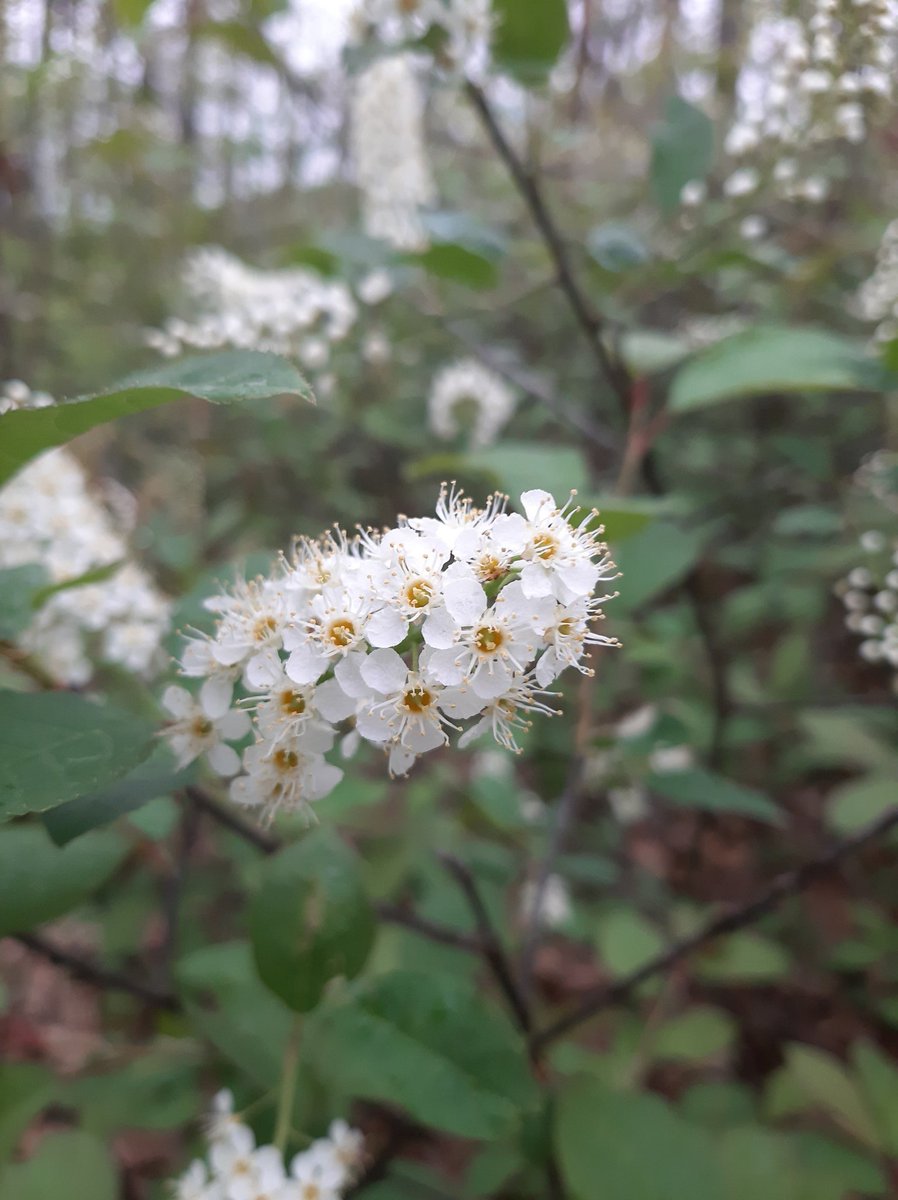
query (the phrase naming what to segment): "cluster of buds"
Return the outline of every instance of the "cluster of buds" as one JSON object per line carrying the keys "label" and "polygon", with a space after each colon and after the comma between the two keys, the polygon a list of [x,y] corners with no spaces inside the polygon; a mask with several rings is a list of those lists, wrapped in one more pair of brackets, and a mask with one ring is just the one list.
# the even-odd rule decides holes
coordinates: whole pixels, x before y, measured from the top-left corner
{"label": "cluster of buds", "polygon": [[[521,495],[522,513],[507,512],[505,497],[494,497],[481,510],[457,491],[443,488],[432,517],[402,518],[394,529],[362,532],[351,541],[339,529],[316,541],[302,540],[269,577],[241,583],[206,603],[219,617],[213,636],[190,636],[181,657],[182,674],[203,681],[197,699],[182,687],[170,686],[162,701],[173,717],[167,732],[179,760],[185,764],[203,753],[221,774],[232,774],[231,798],[269,817],[282,808],[305,812],[339,782],[343,772],[326,758],[341,733],[343,756],[351,755],[362,740],[386,751],[391,774],[405,775],[419,756],[448,744],[450,733],[460,733],[460,747],[489,732],[504,747],[518,751],[517,739],[534,713],[553,714],[547,689],[568,666],[588,674],[587,654],[592,646],[616,644],[594,629],[607,596],[595,596],[596,588],[617,576],[594,517],[537,489]],[[239,754],[234,744],[245,740],[251,725],[256,739]],[[239,683],[244,697],[234,705],[234,689]]]}
{"label": "cluster of buds", "polygon": [[502,378],[475,359],[463,359],[450,364],[440,370],[432,381],[428,404],[429,425],[436,436],[444,440],[452,440],[467,426],[471,447],[484,447],[493,443],[514,412],[516,402],[514,394]]}

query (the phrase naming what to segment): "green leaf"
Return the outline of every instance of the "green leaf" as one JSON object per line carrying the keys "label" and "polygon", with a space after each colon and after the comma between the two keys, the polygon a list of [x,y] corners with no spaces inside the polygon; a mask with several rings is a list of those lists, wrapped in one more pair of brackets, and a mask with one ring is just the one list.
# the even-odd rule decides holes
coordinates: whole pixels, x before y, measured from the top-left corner
{"label": "green leaf", "polygon": [[421,218],[432,243],[457,245],[494,263],[504,256],[507,250],[507,240],[505,234],[464,211],[439,210],[423,212]]}
{"label": "green leaf", "polygon": [[32,602],[35,608],[39,608],[54,595],[76,588],[108,580],[125,564],[120,560],[99,566],[85,572],[78,576],[51,583],[41,588],[34,594]]}
{"label": "green leaf", "polygon": [[671,388],[668,405],[671,412],[686,412],[723,401],[747,396],[789,392],[881,390],[892,377],[877,363],[866,355],[862,344],[816,328],[759,327],[737,333],[696,354],[678,371]]}
{"label": "green leaf", "polygon": [[260,1087],[267,1090],[277,1086],[282,1074],[282,1063],[294,1019],[289,1010],[258,979],[248,942],[231,942],[205,946],[182,958],[177,967],[177,979],[186,1010],[197,1032]]}
{"label": "green leaf", "polygon": [[646,263],[649,259],[649,253],[643,241],[629,226],[616,222],[607,222],[591,230],[586,239],[587,249],[594,260],[606,270],[618,274],[624,273]]}
{"label": "green leaf", "polygon": [[566,0],[494,0],[493,7],[497,22],[492,48],[495,62],[502,69],[526,84],[540,83],[549,72],[566,44],[570,35]]}
{"label": "green leaf", "polygon": [[115,18],[120,25],[129,30],[137,28],[142,22],[153,0],[112,0],[112,7]]}
{"label": "green leaf", "polygon": [[855,832],[868,822],[874,820],[898,803],[898,786],[895,775],[886,776],[873,776],[845,784],[833,790],[828,800],[828,820],[831,826],[840,833],[849,834]]}
{"label": "green leaf", "polygon": [[612,910],[600,918],[596,934],[596,946],[603,962],[615,976],[627,974],[639,967],[663,950],[665,942],[656,927],[633,909],[621,908]]}
{"label": "green leaf", "polygon": [[196,1065],[185,1061],[172,1047],[146,1053],[120,1068],[78,1078],[70,1082],[60,1097],[62,1103],[77,1110],[81,1127],[104,1136],[126,1128],[151,1130],[182,1129],[195,1120],[201,1108]]}
{"label": "green leaf", "polygon": [[30,1063],[11,1063],[0,1066],[0,1163],[8,1162],[22,1133],[41,1110],[56,1096],[57,1084],[50,1072],[43,1066]]}
{"label": "green leaf", "polygon": [[727,813],[748,817],[778,826],[783,823],[782,814],[775,804],[759,791],[736,783],[702,768],[690,768],[682,771],[657,772],[649,775],[646,782],[648,788],[678,806],[714,812]]}
{"label": "green leaf", "polygon": [[659,503],[652,498],[642,497],[623,498],[612,495],[581,500],[584,507],[596,508],[599,513],[598,524],[604,526],[603,538],[610,544],[614,545],[642,531],[658,516]]}
{"label": "green leaf", "polygon": [[252,351],[228,351],[208,355],[183,358],[128,377],[110,389],[40,409],[11,411],[0,418],[0,483],[11,476],[30,459],[42,451],[62,444],[100,424],[189,396],[224,404],[290,394],[313,402],[314,398],[308,384],[292,364],[271,354]]}
{"label": "green leaf", "polygon": [[353,979],[364,966],[374,940],[376,922],[363,888],[355,855],[331,829],[318,829],[267,862],[263,882],[250,907],[250,928],[256,966],[264,983],[291,1008],[304,1013],[317,1006],[328,983],[339,977]]}
{"label": "green leaf", "polygon": [[853,765],[892,775],[898,768],[898,759],[894,747],[896,729],[892,722],[880,732],[873,724],[871,710],[805,710],[799,717],[800,726],[811,744],[814,766],[836,766]]}
{"label": "green leaf", "polygon": [[795,1163],[788,1138],[760,1127],[748,1127],[725,1130],[719,1134],[717,1149],[721,1160],[725,1189],[722,1195],[726,1200],[797,1200]]}
{"label": "green leaf", "polygon": [[696,1006],[663,1024],[651,1039],[651,1058],[691,1062],[720,1055],[732,1046],[736,1033],[736,1027],[733,1018],[719,1009],[705,1006]]}
{"label": "green leaf", "polygon": [[685,530],[669,521],[657,521],[615,548],[615,561],[622,575],[615,585],[620,594],[615,603],[615,610],[631,612],[645,605],[679,582],[689,571],[700,555],[706,534],[698,530]]}
{"label": "green leaf", "polygon": [[847,1146],[813,1131],[801,1131],[794,1134],[791,1139],[794,1152],[801,1171],[797,1200],[845,1200],[846,1195],[880,1196],[886,1193],[888,1185],[878,1164]]}
{"label": "green leaf", "polygon": [[30,694],[0,690],[0,819],[43,810],[103,788],[127,773],[148,756],[156,741],[153,726],[128,714],[102,707],[75,695],[62,693]]}
{"label": "green leaf", "polygon": [[881,1149],[878,1132],[862,1092],[846,1068],[834,1057],[817,1048],[801,1044],[793,1044],[786,1047],[784,1064],[768,1082],[766,1097],[767,1112],[773,1117],[814,1109],[829,1113],[840,1127],[847,1130],[862,1142],[876,1149]]}
{"label": "green leaf", "polygon": [[128,853],[128,841],[112,831],[101,831],[63,848],[56,847],[39,825],[14,825],[0,830],[0,936],[24,932],[63,915],[79,905],[110,878]]}
{"label": "green leaf", "polygon": [[694,1084],[681,1098],[679,1104],[680,1110],[689,1120],[712,1129],[720,1129],[751,1122],[756,1116],[756,1106],[753,1094],[747,1086],[735,1083],[711,1080]]}
{"label": "green leaf", "polygon": [[720,1200],[725,1193],[712,1139],[706,1131],[692,1126],[655,1095],[620,1093],[595,1080],[576,1080],[559,1094],[556,1116],[556,1138],[562,1174],[576,1200],[668,1200]]}
{"label": "green leaf", "polygon": [[571,490],[584,491],[589,477],[582,452],[574,447],[551,445],[542,446],[535,443],[504,441],[501,444],[467,455],[465,461],[470,468],[493,477],[499,487],[510,495],[513,504],[517,504],[520,495],[530,489],[541,488],[553,494],[557,502],[564,503]]}
{"label": "green leaf", "polygon": [[170,751],[165,743],[159,743],[148,758],[129,773],[106,788],[60,805],[43,814],[42,820],[53,841],[58,845],[64,845],[88,831],[111,822],[159,797],[168,795],[184,786],[192,777],[191,770],[177,771]]}
{"label": "green leaf", "polygon": [[852,1060],[867,1107],[871,1113],[878,1132],[878,1142],[885,1153],[892,1157],[898,1157],[898,1067],[871,1041],[863,1040],[856,1043],[852,1049]]}
{"label": "green leaf", "polygon": [[341,1003],[323,1008],[315,1015],[313,1045],[328,1079],[353,1095],[400,1104],[420,1121],[463,1137],[492,1138],[501,1136],[525,1110],[536,1105],[536,1088],[527,1068],[524,1047],[512,1028],[467,984],[452,977],[408,971],[393,971],[355,986]]}
{"label": "green leaf", "polygon": [[670,214],[679,207],[681,190],[687,182],[704,179],[710,169],[713,153],[713,126],[709,118],[700,110],[678,96],[672,96],[666,105],[664,120],[655,126],[652,133],[652,152],[650,177],[653,194],[663,213]]}
{"label": "green leaf", "polygon": [[119,1193],[117,1175],[106,1148],[98,1138],[83,1132],[52,1133],[41,1141],[33,1157],[25,1162],[7,1166],[0,1174],[0,1200],[52,1200],[77,1193],[91,1200],[117,1200]]}
{"label": "green leaf", "polygon": [[0,640],[14,640],[28,627],[35,615],[35,599],[46,586],[48,576],[43,568],[35,562],[0,571]]}
{"label": "green leaf", "polygon": [[728,935],[717,942],[697,962],[697,973],[701,978],[713,982],[759,983],[778,979],[789,972],[789,959],[784,950],[776,943],[752,932],[739,931]]}
{"label": "green leaf", "polygon": [[688,343],[676,335],[662,331],[650,330],[632,330],[623,334],[621,340],[621,354],[630,370],[639,374],[648,374],[664,371],[675,365],[688,355],[690,350]]}
{"label": "green leaf", "polygon": [[416,263],[433,276],[458,282],[477,289],[494,287],[498,280],[498,272],[495,262],[485,256],[456,243],[434,243],[425,252],[408,256],[409,260]]}

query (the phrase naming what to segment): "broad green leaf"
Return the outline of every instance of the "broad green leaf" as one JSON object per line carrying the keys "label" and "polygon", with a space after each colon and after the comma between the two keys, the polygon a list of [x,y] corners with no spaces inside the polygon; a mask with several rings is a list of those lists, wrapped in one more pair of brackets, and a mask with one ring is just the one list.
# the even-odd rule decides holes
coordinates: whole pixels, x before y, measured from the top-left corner
{"label": "broad green leaf", "polygon": [[241,401],[265,399],[282,394],[296,395],[310,401],[314,399],[307,383],[292,364],[273,355],[254,351],[227,351],[203,356],[188,357],[131,375],[106,391],[83,396],[42,409],[12,411],[0,417],[0,484],[41,451],[63,444],[98,425],[188,396],[223,404]]}
{"label": "broad green leaf", "polygon": [[570,33],[566,0],[494,0],[493,7],[497,23],[492,46],[494,59],[499,67],[526,84],[541,82],[551,69],[568,40]]}
{"label": "broad green leaf", "polygon": [[668,521],[656,521],[615,548],[614,559],[623,576],[614,584],[620,593],[615,602],[615,611],[634,611],[657,597],[681,580],[690,570],[700,556],[706,535],[699,530],[685,530]]}
{"label": "broad green leaf", "polygon": [[703,1006],[696,1006],[661,1025],[651,1038],[651,1056],[656,1059],[696,1061],[719,1055],[730,1048],[736,1035],[736,1027],[732,1017],[719,1009]]}
{"label": "broad green leaf", "polygon": [[254,967],[250,946],[242,941],[204,946],[181,959],[177,968],[178,983],[187,1013],[197,1032],[261,1088],[270,1089],[277,1086],[282,1074],[282,1062],[293,1024],[293,1014],[260,981]]}
{"label": "broad green leaf", "polygon": [[684,412],[744,396],[789,392],[881,390],[890,377],[879,364],[867,356],[862,344],[816,328],[758,327],[737,333],[696,354],[677,372],[669,396],[670,412]]}
{"label": "broad green leaf", "polygon": [[331,829],[318,829],[284,850],[266,863],[263,882],[250,908],[250,928],[255,961],[262,981],[289,1006],[299,1012],[308,1012],[318,1004],[328,983],[337,978],[353,979],[363,967],[373,944],[376,923],[363,888],[355,855]]}
{"label": "broad green leaf", "polygon": [[749,1123],[757,1117],[756,1105],[753,1093],[746,1085],[720,1081],[708,1081],[694,1084],[680,1099],[678,1106],[683,1115],[693,1122],[715,1130]]}
{"label": "broad green leaf", "polygon": [[791,1143],[801,1170],[797,1200],[845,1200],[846,1195],[881,1196],[887,1192],[888,1185],[879,1165],[846,1145],[811,1131],[800,1131],[792,1134]]}
{"label": "broad green leaf", "polygon": [[662,331],[637,329],[624,333],[621,339],[621,351],[623,358],[630,370],[639,374],[648,374],[664,371],[675,365],[689,354],[689,345],[681,338],[673,334]]}
{"label": "broad green leaf", "polygon": [[527,1068],[524,1047],[510,1025],[465,983],[450,976],[395,970],[354,986],[341,1001],[315,1014],[312,1040],[316,1057],[329,1080],[354,1095],[401,1105],[424,1123],[464,1137],[493,1138],[501,1136],[538,1099],[535,1086]]}
{"label": "broad green leaf", "polygon": [[653,773],[646,780],[647,787],[677,806],[715,812],[726,813],[748,817],[771,824],[783,824],[782,814],[773,802],[757,790],[736,783],[702,768],[690,768],[685,770]]}
{"label": "broad green leaf", "polygon": [[100,791],[93,792],[58,806],[43,814],[42,821],[56,845],[64,845],[88,831],[112,821],[143,806],[155,798],[168,795],[184,786],[192,777],[191,769],[178,772],[168,747],[160,742],[146,760],[126,775]]}
{"label": "broad green leaf", "polygon": [[881,733],[873,722],[873,712],[847,709],[820,710],[807,710],[799,715],[799,723],[810,743],[814,766],[836,766],[855,765],[888,775],[898,771],[898,756],[895,749],[895,728],[890,711],[887,715],[888,725],[884,723]]}
{"label": "broad green leaf", "polygon": [[640,532],[656,519],[659,513],[659,504],[655,499],[643,497],[623,498],[610,495],[579,499],[584,508],[596,508],[600,514],[597,523],[604,526],[603,538],[612,546]]}
{"label": "broad green leaf", "polygon": [[868,822],[874,820],[898,803],[898,779],[893,775],[873,776],[845,784],[835,789],[830,795],[828,801],[828,819],[831,826],[841,833],[854,833]]}
{"label": "broad green leaf", "polygon": [[119,1193],[117,1174],[107,1149],[99,1139],[86,1132],[54,1132],[41,1141],[33,1156],[25,1162],[9,1165],[0,1171],[0,1200],[50,1200],[75,1194],[94,1200],[117,1200]]}
{"label": "broad green leaf", "polygon": [[16,567],[0,570],[0,640],[13,641],[28,627],[35,615],[35,600],[47,583],[46,571],[39,564],[33,563]]}
{"label": "broad green leaf", "polygon": [[639,967],[663,950],[664,940],[656,927],[634,909],[622,908],[609,911],[599,919],[595,937],[596,945],[603,962],[615,976],[627,974]]}
{"label": "broad green leaf", "polygon": [[753,983],[776,980],[789,972],[789,959],[784,950],[776,943],[758,934],[745,931],[738,931],[721,938],[710,947],[696,963],[696,972],[701,978],[714,982]]}
{"label": "broad green leaf", "polygon": [[721,1200],[797,1200],[797,1175],[793,1152],[787,1137],[760,1127],[747,1127],[725,1130],[718,1134],[717,1151],[720,1159],[725,1186]]}
{"label": "broad green leaf", "polygon": [[32,812],[38,812],[98,790],[121,778],[147,757],[155,745],[155,728],[131,715],[92,703],[82,697],[64,693],[30,694],[0,690],[0,819]]}
{"label": "broad green leaf", "polygon": [[501,489],[509,494],[513,506],[517,506],[522,493],[537,487],[552,493],[559,504],[564,503],[572,490],[584,492],[588,478],[586,465],[582,452],[574,447],[553,445],[542,446],[534,443],[505,441],[495,446],[467,455],[465,461],[470,468],[492,476]]}
{"label": "broad green leaf", "polygon": [[43,1066],[31,1063],[10,1063],[0,1066],[0,1164],[8,1162],[22,1133],[38,1113],[56,1096],[58,1085],[51,1073]]}
{"label": "broad green leaf", "polygon": [[649,253],[643,241],[631,227],[617,222],[608,222],[592,229],[586,239],[587,249],[596,262],[606,270],[618,274],[624,273],[646,263],[649,258]]}
{"label": "broad green leaf", "polygon": [[428,249],[409,258],[425,269],[430,275],[459,282],[471,287],[480,289],[493,287],[497,283],[498,275],[496,264],[491,259],[464,246],[453,243],[433,243]]}
{"label": "broad green leaf", "polygon": [[574,1200],[666,1200],[721,1200],[725,1193],[715,1151],[715,1142],[707,1132],[690,1124],[655,1095],[618,1092],[595,1080],[578,1080],[564,1088],[558,1098],[556,1117],[556,1142],[561,1170]]}
{"label": "broad green leaf", "polygon": [[830,1113],[840,1127],[846,1129],[862,1142],[877,1149],[881,1148],[879,1134],[862,1091],[847,1069],[834,1057],[817,1048],[801,1044],[793,1044],[786,1047],[784,1064],[769,1081],[766,1096],[767,1112],[773,1117],[814,1109]]}
{"label": "broad green leaf", "polygon": [[184,1056],[170,1046],[165,1049],[151,1050],[125,1065],[96,1074],[82,1076],[70,1082],[61,1095],[60,1102],[77,1110],[81,1127],[98,1134],[107,1135],[126,1128],[162,1130],[183,1128],[196,1119],[202,1105],[198,1089],[198,1072],[196,1064],[185,1060]]}
{"label": "broad green leaf", "polygon": [[99,831],[62,849],[54,845],[41,826],[29,825],[5,826],[0,832],[0,936],[27,931],[65,914],[79,905],[111,877],[128,852],[128,841],[112,831]]}
{"label": "broad green leaf", "polygon": [[704,179],[710,169],[713,152],[713,125],[702,111],[678,96],[672,96],[666,105],[664,120],[655,126],[652,132],[652,153],[650,173],[652,192],[662,212],[669,214],[679,207],[682,188],[689,182]]}
{"label": "broad green leaf", "polygon": [[867,1039],[854,1044],[851,1056],[861,1090],[878,1132],[880,1145],[885,1153],[892,1157],[898,1157],[898,1069],[881,1049]]}

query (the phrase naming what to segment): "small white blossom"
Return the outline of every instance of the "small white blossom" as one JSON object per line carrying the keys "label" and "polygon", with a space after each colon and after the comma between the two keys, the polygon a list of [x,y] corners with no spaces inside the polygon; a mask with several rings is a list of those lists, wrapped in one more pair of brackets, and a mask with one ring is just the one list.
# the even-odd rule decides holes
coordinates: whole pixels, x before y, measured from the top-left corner
{"label": "small white blossom", "polygon": [[493,443],[514,412],[516,400],[513,392],[501,377],[475,359],[463,359],[441,369],[432,381],[428,403],[428,416],[431,429],[440,439],[451,440],[462,431],[464,420],[468,426],[468,438],[472,447],[484,447]]}

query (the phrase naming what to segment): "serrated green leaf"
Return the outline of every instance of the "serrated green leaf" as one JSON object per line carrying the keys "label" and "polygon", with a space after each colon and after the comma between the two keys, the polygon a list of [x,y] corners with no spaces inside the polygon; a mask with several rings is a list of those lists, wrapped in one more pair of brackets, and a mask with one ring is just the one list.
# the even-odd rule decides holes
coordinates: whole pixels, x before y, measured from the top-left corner
{"label": "serrated green leaf", "polygon": [[551,69],[568,40],[570,33],[566,0],[494,0],[493,7],[497,23],[492,47],[495,64],[527,85],[542,81]]}
{"label": "serrated green leaf", "polygon": [[678,371],[671,388],[668,405],[671,412],[680,413],[747,396],[789,392],[846,391],[879,391],[895,380],[876,361],[868,357],[861,343],[815,328],[759,327],[739,332],[696,354]]}
{"label": "serrated green leaf", "polygon": [[525,1048],[508,1023],[465,983],[453,977],[408,971],[394,971],[354,986],[342,1001],[316,1012],[312,1039],[315,1053],[329,1079],[353,1095],[399,1104],[421,1121],[462,1137],[497,1138],[537,1101],[536,1087],[527,1068]]}
{"label": "serrated green leaf", "polygon": [[0,690],[0,819],[31,812],[38,812],[98,790],[122,777],[147,757],[156,743],[154,727],[136,717],[91,703],[80,696],[65,693],[31,694]]}
{"label": "serrated green leaf", "polygon": [[262,981],[289,1006],[300,1013],[316,1008],[328,983],[337,978],[353,979],[364,966],[374,940],[375,928],[374,914],[364,892],[355,855],[332,830],[321,828],[309,834],[299,842],[284,849],[267,862],[263,882],[250,907],[250,928],[255,962]]}
{"label": "serrated green leaf", "polygon": [[682,188],[689,182],[704,179],[710,169],[713,153],[713,127],[711,121],[702,111],[678,96],[672,96],[666,105],[664,119],[652,130],[652,152],[650,174],[652,192],[663,213],[672,213],[679,207]]}
{"label": "serrated green leaf", "polygon": [[775,804],[759,791],[734,782],[702,768],[691,768],[681,771],[657,772],[650,774],[646,781],[647,787],[670,802],[682,807],[744,816],[770,824],[781,825],[784,819]]}
{"label": "serrated green leaf", "polygon": [[40,825],[7,825],[0,832],[0,937],[27,931],[67,913],[81,904],[109,879],[128,853],[129,845],[123,837],[112,831],[99,831],[64,848],[55,846]]}
{"label": "serrated green leaf", "polygon": [[284,359],[258,351],[227,351],[219,353],[180,359],[156,368],[132,374],[109,389],[40,409],[12,411],[0,416],[0,484],[42,450],[60,445],[98,425],[189,396],[223,404],[270,398],[276,395],[291,394],[313,402],[312,391],[297,369]]}

